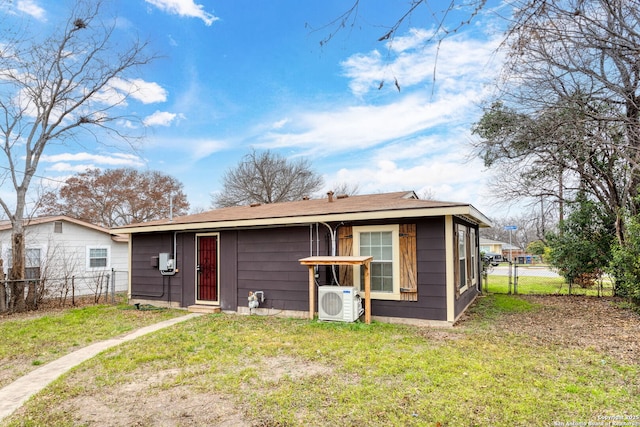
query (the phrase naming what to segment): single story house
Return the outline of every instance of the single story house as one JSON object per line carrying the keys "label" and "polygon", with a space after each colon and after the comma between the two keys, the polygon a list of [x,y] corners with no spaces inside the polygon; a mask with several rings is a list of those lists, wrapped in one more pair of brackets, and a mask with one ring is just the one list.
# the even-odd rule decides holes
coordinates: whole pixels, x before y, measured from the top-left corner
{"label": "single story house", "polygon": [[310,293],[315,279],[315,292],[333,284],[363,290],[362,268],[358,265],[318,265],[313,271],[300,261],[310,257],[350,257],[361,259],[373,257],[370,266],[370,307],[372,318],[384,321],[452,325],[480,292],[479,227],[490,227],[489,219],[469,204],[420,200],[413,191],[336,197],[330,192],[327,198],[268,204],[223,208],[201,213],[116,228],[117,233],[129,234],[130,278],[130,302],[188,308],[199,311],[203,307],[226,312],[277,314],[305,317],[313,314],[310,302],[317,301]]}
{"label": "single story house", "polygon": [[499,262],[503,261],[502,248],[504,244],[503,242],[493,240],[480,237],[479,241],[480,243],[480,252],[486,256],[491,257],[492,261]]}
{"label": "single story house", "polygon": [[498,241],[484,238],[480,237],[480,248],[481,252],[488,253],[502,254],[502,248],[505,243]]}
{"label": "single story house", "polygon": [[512,260],[518,263],[526,263],[523,261],[528,259],[531,264],[531,255],[521,248],[511,244],[499,241],[484,238],[480,238],[480,251],[485,254],[494,255],[494,259],[498,261],[506,260],[504,261]]}
{"label": "single story house", "polygon": [[[60,215],[25,219],[26,279],[42,279],[48,297],[79,295],[88,295],[107,292],[107,286],[115,285],[117,291],[128,291],[128,236],[113,233],[108,229],[75,218]],[[10,221],[0,221],[0,257],[2,261],[2,268],[5,275],[12,264],[11,241],[12,227]],[[106,282],[109,274],[109,283]]]}

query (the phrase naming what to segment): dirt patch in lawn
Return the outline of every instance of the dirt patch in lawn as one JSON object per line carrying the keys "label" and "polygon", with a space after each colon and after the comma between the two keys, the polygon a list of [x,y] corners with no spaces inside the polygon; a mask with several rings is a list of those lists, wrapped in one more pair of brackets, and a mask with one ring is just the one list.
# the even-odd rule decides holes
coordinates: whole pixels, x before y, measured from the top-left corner
{"label": "dirt patch in lawn", "polygon": [[[153,373],[143,370],[133,372],[125,384],[107,387],[90,386],[80,395],[67,399],[58,409],[72,418],[73,425],[110,427],[129,426],[205,426],[238,427],[262,425],[243,412],[243,408],[230,396],[203,390],[194,384],[183,384],[176,379],[185,374],[178,368],[163,370]],[[269,382],[277,382],[286,377],[297,379],[310,376],[328,374],[332,373],[332,368],[320,363],[304,361],[289,356],[266,357],[256,368]],[[69,388],[84,387],[95,382],[91,370],[78,370],[67,380]],[[250,387],[251,380],[245,386]]]}
{"label": "dirt patch in lawn", "polygon": [[319,363],[298,360],[290,356],[278,356],[264,359],[261,365],[260,372],[262,372],[263,379],[267,379],[268,381],[277,382],[286,377],[294,379],[316,375],[330,375],[334,370],[329,366]]}
{"label": "dirt patch in lawn", "polygon": [[[631,310],[620,308],[621,300],[614,298],[601,298],[581,296],[517,296],[537,306],[534,310],[524,313],[505,314],[499,317],[488,326],[491,330],[508,332],[528,336],[534,342],[543,345],[560,345],[568,348],[591,349],[607,354],[625,364],[640,364],[640,315]],[[464,327],[468,321],[473,319],[473,314],[461,321],[460,326]]]}
{"label": "dirt patch in lawn", "polygon": [[[170,369],[151,374],[136,374],[134,380],[120,386],[96,389],[66,401],[60,409],[72,416],[74,425],[114,427],[125,426],[203,426],[208,425],[223,426],[250,426],[234,402],[228,398],[211,392],[199,392],[191,386],[183,385],[168,387],[162,385],[170,382],[182,372],[178,369]],[[73,382],[91,382],[91,378],[83,378],[84,375],[90,376],[91,372],[87,371],[82,375],[74,375]]]}

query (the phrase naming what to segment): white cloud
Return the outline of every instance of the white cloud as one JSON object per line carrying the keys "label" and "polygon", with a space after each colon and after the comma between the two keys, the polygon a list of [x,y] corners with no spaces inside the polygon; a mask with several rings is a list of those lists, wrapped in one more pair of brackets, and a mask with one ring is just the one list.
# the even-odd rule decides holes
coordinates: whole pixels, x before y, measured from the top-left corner
{"label": "white cloud", "polygon": [[262,137],[263,143],[258,145],[272,148],[293,147],[304,149],[313,152],[331,153],[354,149],[366,149],[381,144],[410,136],[444,124],[466,119],[460,112],[471,104],[474,95],[469,93],[452,95],[438,100],[430,100],[425,94],[413,94],[400,97],[397,102],[378,106],[351,106],[339,108],[333,111],[301,113],[281,129],[272,131]]}
{"label": "white cloud", "polygon": [[424,30],[412,29],[408,36],[396,38],[390,46],[393,55],[383,55],[377,50],[364,54],[352,55],[341,63],[344,70],[344,75],[350,79],[349,86],[354,95],[361,96],[380,87],[380,82],[385,81],[385,88],[395,91],[394,81],[397,80],[402,89],[418,85],[429,85],[435,82],[436,89],[440,90],[439,81],[449,78],[455,78],[457,82],[465,86],[494,77],[496,72],[490,62],[501,40],[499,37],[489,40],[471,39],[464,35],[447,38],[440,45],[431,40],[431,34]]}
{"label": "white cloud", "polygon": [[214,153],[222,150],[226,148],[228,144],[226,142],[217,140],[194,140],[189,145],[189,149],[194,160],[199,160],[209,156]]}
{"label": "white cloud", "polygon": [[284,127],[290,120],[287,118],[286,118],[273,123],[272,128],[273,129],[280,129]]}
{"label": "white cloud", "polygon": [[412,49],[423,47],[427,43],[433,41],[436,34],[432,31],[422,28],[410,28],[408,34],[409,35],[397,36],[387,43],[388,48],[398,52],[403,52]]}
{"label": "white cloud", "polygon": [[18,11],[25,13],[40,21],[46,21],[46,13],[44,9],[39,6],[35,0],[18,0],[16,3],[16,7]]}
{"label": "white cloud", "polygon": [[174,14],[185,17],[192,17],[202,19],[207,26],[209,26],[216,21],[220,19],[214,15],[204,10],[204,6],[197,4],[192,0],[146,0],[146,2],[169,14]]}
{"label": "white cloud", "polygon": [[[94,154],[82,152],[80,153],[64,153],[52,155],[42,155],[41,162],[46,163],[52,163],[55,165],[47,167],[47,169],[60,170],[61,167],[72,162],[79,162],[84,163],[82,170],[91,167],[95,164],[106,166],[125,167],[139,167],[144,166],[144,162],[140,157],[133,154],[117,153],[111,153],[107,155]],[[73,169],[81,166],[72,166]],[[90,162],[92,165],[85,165]]]}
{"label": "white cloud", "polygon": [[155,82],[147,82],[141,79],[126,80],[119,78],[115,78],[110,81],[110,88],[121,94],[127,94],[144,104],[148,104],[167,101],[167,91]]}
{"label": "white cloud", "polygon": [[[74,173],[72,174],[85,172],[88,169],[93,169],[97,167],[94,163],[73,165],[69,163],[65,162],[59,162],[61,163],[56,163],[51,166],[47,168],[47,171],[52,172],[57,172]],[[59,178],[56,179],[59,180]]]}
{"label": "white cloud", "polygon": [[159,111],[155,111],[154,113],[146,117],[143,121],[145,126],[162,126],[169,127],[173,121],[178,115],[175,113],[163,112]]}
{"label": "white cloud", "polygon": [[333,178],[325,176],[325,182],[346,182],[358,184],[361,194],[392,191],[413,190],[419,194],[428,191],[434,193],[437,200],[470,203],[483,211],[489,208],[489,195],[485,194],[486,190],[482,177],[484,170],[480,161],[468,162],[462,154],[449,153],[428,157],[415,158],[410,161],[395,161],[384,159],[381,152],[375,152],[370,155],[365,154],[360,161],[361,166],[350,168],[342,168],[336,172]]}

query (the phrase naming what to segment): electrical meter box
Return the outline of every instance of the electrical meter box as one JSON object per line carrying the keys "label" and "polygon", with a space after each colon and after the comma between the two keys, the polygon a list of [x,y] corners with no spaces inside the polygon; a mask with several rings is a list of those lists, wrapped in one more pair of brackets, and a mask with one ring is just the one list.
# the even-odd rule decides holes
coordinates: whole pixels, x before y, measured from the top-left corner
{"label": "electrical meter box", "polygon": [[159,270],[164,271],[173,271],[174,267],[174,260],[171,258],[169,253],[159,253],[159,261],[158,266]]}

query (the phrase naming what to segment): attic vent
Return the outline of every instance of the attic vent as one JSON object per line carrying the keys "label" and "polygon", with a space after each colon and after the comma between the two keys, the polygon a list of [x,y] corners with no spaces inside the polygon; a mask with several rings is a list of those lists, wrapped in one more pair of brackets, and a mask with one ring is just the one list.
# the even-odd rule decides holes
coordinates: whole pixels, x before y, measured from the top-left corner
{"label": "attic vent", "polygon": [[261,205],[261,203],[254,203],[250,204],[250,207],[257,207]]}
{"label": "attic vent", "polygon": [[62,221],[55,221],[54,224],[54,233],[62,233]]}
{"label": "attic vent", "polygon": [[349,195],[347,194],[340,194],[342,195],[337,195],[336,198],[339,199],[344,199],[349,197]]}

